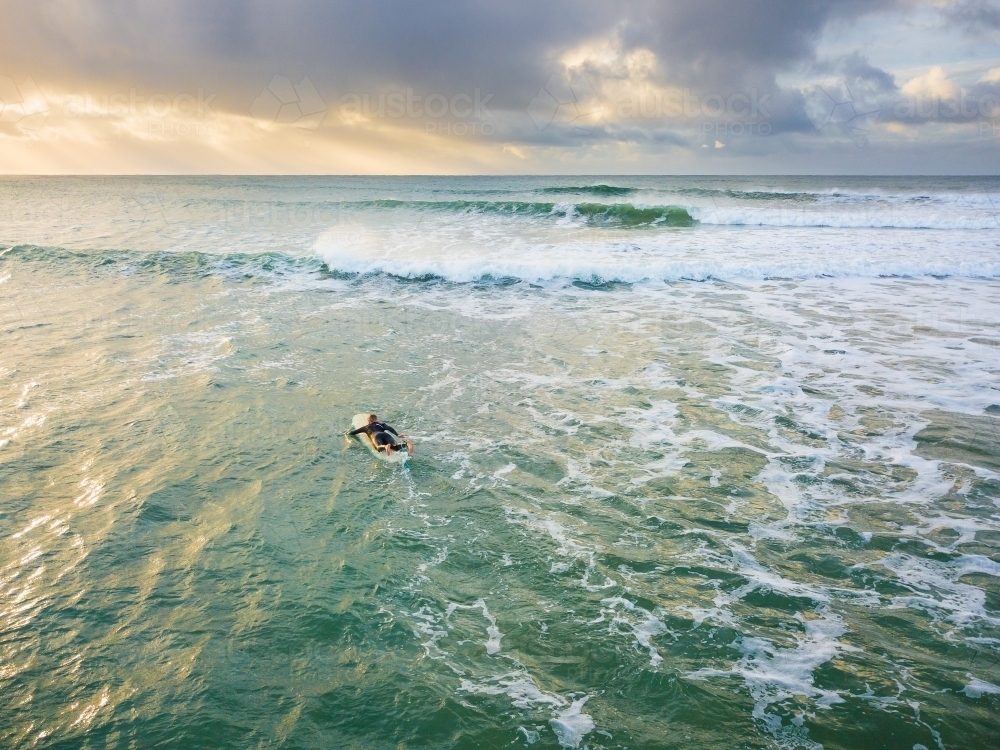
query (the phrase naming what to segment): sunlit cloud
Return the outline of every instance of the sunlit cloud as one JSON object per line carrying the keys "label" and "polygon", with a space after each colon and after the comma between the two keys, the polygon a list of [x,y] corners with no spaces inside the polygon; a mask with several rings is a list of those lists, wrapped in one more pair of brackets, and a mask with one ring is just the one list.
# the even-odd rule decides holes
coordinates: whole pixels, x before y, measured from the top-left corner
{"label": "sunlit cloud", "polygon": [[[927,171],[982,169],[998,145],[983,127],[995,118],[991,96],[1000,96],[1000,41],[989,36],[996,3],[873,1],[730,3],[626,2],[616,5],[512,2],[501,11],[468,6],[450,13],[382,0],[366,9],[300,0],[276,16],[258,3],[202,6],[186,0],[166,9],[64,0],[57,16],[26,2],[12,2],[0,40],[6,55],[0,69],[0,171],[13,173],[455,173],[640,169],[655,172],[780,171],[821,172],[860,168],[907,172],[918,160]],[[909,22],[916,30],[914,59],[902,59],[898,47],[879,35],[881,27],[904,28]],[[959,117],[928,103],[960,101]],[[935,62],[933,33],[947,35]],[[827,33],[836,36],[836,55],[822,45]]]}

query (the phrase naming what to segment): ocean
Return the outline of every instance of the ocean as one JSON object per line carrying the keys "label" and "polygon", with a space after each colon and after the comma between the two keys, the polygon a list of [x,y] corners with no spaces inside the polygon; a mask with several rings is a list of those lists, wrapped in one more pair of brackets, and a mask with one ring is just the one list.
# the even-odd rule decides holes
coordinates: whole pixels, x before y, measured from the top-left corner
{"label": "ocean", "polygon": [[[967,748],[1000,746],[1000,199],[999,178],[637,177],[484,178],[2,177],[0,194],[0,745],[6,748]],[[415,439],[416,452],[404,467],[380,462],[343,434],[360,412],[372,412]]]}

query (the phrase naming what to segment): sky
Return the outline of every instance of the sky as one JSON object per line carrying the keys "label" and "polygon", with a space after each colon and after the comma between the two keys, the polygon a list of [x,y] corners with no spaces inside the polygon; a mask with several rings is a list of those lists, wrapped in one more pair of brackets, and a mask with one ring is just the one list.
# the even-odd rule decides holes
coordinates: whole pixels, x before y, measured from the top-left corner
{"label": "sky", "polygon": [[314,0],[175,0],[169,3],[140,0],[0,0],[0,174],[997,174],[1000,167],[1000,0],[532,0],[430,2]]}

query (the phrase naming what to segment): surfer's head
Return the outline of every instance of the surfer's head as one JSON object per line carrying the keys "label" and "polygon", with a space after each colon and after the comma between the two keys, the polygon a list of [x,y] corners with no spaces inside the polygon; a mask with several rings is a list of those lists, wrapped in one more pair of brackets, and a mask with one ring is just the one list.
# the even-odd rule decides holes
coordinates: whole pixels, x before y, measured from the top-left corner
{"label": "surfer's head", "polygon": [[369,424],[374,423],[378,421],[378,418],[376,414],[369,414],[368,417],[368,422]]}

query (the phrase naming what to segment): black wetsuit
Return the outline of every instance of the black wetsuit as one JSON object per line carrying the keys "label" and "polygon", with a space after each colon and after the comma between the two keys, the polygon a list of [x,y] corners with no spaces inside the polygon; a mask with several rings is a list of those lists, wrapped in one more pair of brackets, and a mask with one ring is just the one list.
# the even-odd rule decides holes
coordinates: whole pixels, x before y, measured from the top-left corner
{"label": "black wetsuit", "polygon": [[395,437],[398,437],[396,430],[390,426],[380,422],[374,422],[351,431],[348,434],[352,436],[357,435],[363,432],[369,435],[377,447],[387,446],[390,449],[402,450],[405,446],[396,442]]}

